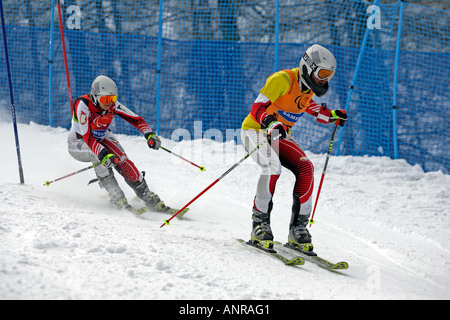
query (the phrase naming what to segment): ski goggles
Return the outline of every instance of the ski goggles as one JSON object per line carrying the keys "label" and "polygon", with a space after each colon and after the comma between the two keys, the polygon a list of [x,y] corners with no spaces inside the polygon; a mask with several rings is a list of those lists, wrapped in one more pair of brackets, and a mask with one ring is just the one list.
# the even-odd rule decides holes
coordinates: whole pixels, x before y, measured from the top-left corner
{"label": "ski goggles", "polygon": [[109,95],[107,96],[103,96],[99,97],[99,102],[102,104],[107,105],[113,103],[117,101],[117,95]]}
{"label": "ski goggles", "polygon": [[306,64],[308,64],[311,69],[314,76],[320,80],[330,80],[334,74],[334,71],[332,70],[327,69],[323,67],[317,66],[309,56],[305,53],[304,57],[302,58],[305,60]]}
{"label": "ski goggles", "polygon": [[329,80],[334,75],[334,71],[326,69],[319,67],[313,72],[316,77],[317,78],[321,80]]}

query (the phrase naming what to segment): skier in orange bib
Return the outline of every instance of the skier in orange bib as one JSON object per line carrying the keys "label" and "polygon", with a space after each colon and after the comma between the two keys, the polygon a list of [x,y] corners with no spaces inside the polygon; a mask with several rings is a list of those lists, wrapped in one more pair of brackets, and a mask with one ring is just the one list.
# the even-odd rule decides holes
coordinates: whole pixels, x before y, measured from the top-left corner
{"label": "skier in orange bib", "polygon": [[247,151],[252,150],[264,140],[269,138],[269,143],[264,144],[252,157],[261,166],[262,170],[258,183],[253,207],[251,241],[259,246],[268,247],[273,246],[273,235],[270,225],[270,216],[273,204],[272,199],[274,194],[277,181],[281,173],[281,166],[292,171],[296,179],[293,191],[293,201],[291,218],[289,228],[288,242],[301,250],[306,245],[312,251],[311,236],[306,227],[312,211],[312,195],[314,183],[314,166],[291,135],[291,129],[305,112],[315,117],[319,123],[332,123],[343,126],[348,117],[344,110],[330,110],[324,105],[319,105],[312,100],[314,95],[321,97],[327,93],[329,86],[328,82],[333,76],[336,70],[336,61],[334,56],[328,49],[316,44],[307,49],[300,61],[299,68],[278,71],[269,77],[253,105],[249,114],[242,123],[241,138],[243,144]]}

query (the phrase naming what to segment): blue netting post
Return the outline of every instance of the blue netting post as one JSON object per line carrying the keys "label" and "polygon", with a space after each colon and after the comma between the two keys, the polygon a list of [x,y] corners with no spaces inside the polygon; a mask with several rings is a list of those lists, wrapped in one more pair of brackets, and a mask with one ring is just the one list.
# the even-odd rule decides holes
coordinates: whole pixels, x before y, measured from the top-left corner
{"label": "blue netting post", "polygon": [[51,17],[50,42],[49,47],[50,45],[49,54],[49,106],[49,126],[52,127],[53,125],[53,119],[52,115],[53,111],[52,92],[52,78],[53,56],[53,38],[54,20],[54,16],[55,0],[52,0],[51,7]]}
{"label": "blue netting post", "polygon": [[277,0],[276,3],[275,25],[275,53],[274,68],[274,72],[277,72],[279,69],[279,0]]}
{"label": "blue netting post", "polygon": [[397,108],[398,110],[397,101],[397,87],[398,79],[399,63],[401,43],[402,24],[403,20],[403,15],[404,3],[402,0],[400,3],[400,10],[398,24],[397,39],[395,57],[394,82],[393,91],[393,139],[394,155],[394,159],[398,159],[399,154],[398,149],[397,124]]}
{"label": "blue netting post", "polygon": [[[344,108],[344,109],[348,111],[349,106],[354,88],[355,85],[358,77],[359,72],[363,59],[367,45],[367,42],[369,37],[370,29],[367,27],[364,35],[360,51],[355,69],[352,80],[347,97],[346,104]],[[340,131],[336,149],[337,149],[336,155],[340,156],[340,149],[344,126]],[[377,5],[378,1],[379,0],[375,0],[373,5]]]}
{"label": "blue netting post", "polygon": [[24,177],[22,164],[20,152],[20,147],[18,133],[16,116],[14,100],[12,81],[10,66],[9,61],[9,56],[7,44],[7,39],[5,23],[4,16],[3,5],[2,0],[0,0],[0,12],[2,29],[4,46],[5,55],[5,59],[7,70],[8,79],[10,95],[11,105],[11,110],[14,130],[16,146],[17,155],[18,159],[19,175],[21,184],[24,184]]}
{"label": "blue netting post", "polygon": [[161,76],[161,62],[162,46],[163,12],[163,0],[160,0],[159,5],[159,18],[158,37],[157,60],[157,71],[156,69],[157,77],[156,100],[156,116],[157,128],[156,132],[159,136],[160,132],[160,104],[161,96],[160,98]]}

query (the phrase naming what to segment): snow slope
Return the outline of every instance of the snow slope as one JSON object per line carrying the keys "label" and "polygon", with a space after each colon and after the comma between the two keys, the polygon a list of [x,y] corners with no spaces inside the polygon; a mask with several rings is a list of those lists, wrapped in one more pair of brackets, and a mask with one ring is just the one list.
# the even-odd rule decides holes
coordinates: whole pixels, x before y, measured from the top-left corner
{"label": "snow slope", "polygon": [[[251,159],[247,160],[191,205],[185,221],[173,220],[170,226],[159,227],[168,216],[148,213],[143,219],[109,208],[106,193],[95,184],[86,185],[95,176],[91,170],[57,182],[48,187],[43,186],[44,181],[52,180],[87,166],[72,159],[66,150],[67,130],[31,124],[18,124],[25,179],[25,185],[20,185],[12,123],[0,122],[1,171],[0,178],[0,299],[276,299],[450,299],[450,293],[450,176],[438,172],[424,173],[420,167],[384,157],[331,157],[316,215],[316,223],[311,229],[316,251],[331,261],[347,260],[351,266],[348,271],[330,272],[308,262],[302,267],[287,267],[275,260],[238,243],[235,238],[249,238],[251,223],[251,206],[260,169]],[[207,167],[205,173],[163,151],[148,150],[142,137],[118,135],[122,145],[140,170],[145,170],[150,187],[171,206],[182,207],[246,154],[241,146],[204,140],[176,142],[163,138],[163,145]],[[294,175],[285,170],[278,181],[271,224],[277,241],[285,241],[287,237]],[[307,154],[316,166],[316,190],[325,159],[324,154]],[[118,174],[118,180],[131,202],[140,204]]]}

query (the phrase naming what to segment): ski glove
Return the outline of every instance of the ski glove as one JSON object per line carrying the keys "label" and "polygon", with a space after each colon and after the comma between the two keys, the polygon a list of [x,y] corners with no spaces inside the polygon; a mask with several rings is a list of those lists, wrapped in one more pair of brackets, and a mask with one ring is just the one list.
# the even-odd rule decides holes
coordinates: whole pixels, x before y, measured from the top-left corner
{"label": "ski glove", "polygon": [[264,119],[261,124],[262,128],[267,130],[268,137],[272,140],[280,140],[286,138],[287,134],[287,126],[278,121],[277,122],[275,118],[273,115],[269,115],[264,118]]}
{"label": "ski glove", "polygon": [[145,138],[147,139],[147,143],[150,149],[151,148],[157,150],[160,148],[161,144],[161,142],[158,136],[153,132],[149,132],[145,134]]}
{"label": "ski glove", "polygon": [[98,157],[102,164],[103,165],[107,168],[111,168],[118,164],[120,161],[118,157],[114,154],[110,153],[105,149],[104,149],[99,153]]}
{"label": "ski glove", "polygon": [[330,116],[330,121],[335,123],[335,125],[339,125],[342,127],[343,127],[348,117],[345,109],[340,109],[342,110],[333,110],[331,111],[332,119]]}
{"label": "ski glove", "polygon": [[316,116],[316,121],[320,123],[324,123],[328,124],[330,121],[331,114],[331,110],[326,107],[328,106],[324,103],[322,103],[319,111],[314,113],[315,118]]}

